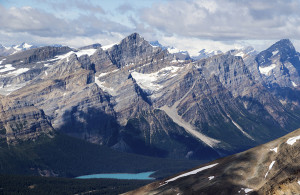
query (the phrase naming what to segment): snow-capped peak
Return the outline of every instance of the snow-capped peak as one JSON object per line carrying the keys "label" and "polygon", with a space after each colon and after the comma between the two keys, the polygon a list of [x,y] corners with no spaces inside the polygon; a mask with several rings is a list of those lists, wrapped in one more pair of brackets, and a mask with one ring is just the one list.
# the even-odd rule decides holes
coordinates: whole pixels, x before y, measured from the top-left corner
{"label": "snow-capped peak", "polygon": [[179,53],[180,51],[180,50],[174,47],[169,47],[167,50],[170,52],[168,53],[174,54],[175,53]]}
{"label": "snow-capped peak", "polygon": [[246,46],[248,47],[244,47],[239,49],[230,50],[229,52],[231,55],[238,56],[244,58],[248,56],[256,55],[257,53],[257,51],[252,47],[250,46]]}
{"label": "snow-capped peak", "polygon": [[12,46],[12,48],[18,51],[25,50],[27,50],[33,48],[34,46],[29,44],[25,42],[21,43],[23,44]]}
{"label": "snow-capped peak", "polygon": [[26,44],[25,42],[20,45],[20,47],[21,45],[23,49],[29,49],[34,45],[31,45],[27,43]]}
{"label": "snow-capped peak", "polygon": [[192,57],[193,59],[198,60],[209,57],[220,54],[224,53],[223,52],[219,50],[211,50],[203,49],[199,51],[198,54],[199,55],[193,56]]}
{"label": "snow-capped peak", "polygon": [[151,41],[149,42],[151,46],[156,47],[162,47],[160,48],[164,47],[156,40],[157,41]]}

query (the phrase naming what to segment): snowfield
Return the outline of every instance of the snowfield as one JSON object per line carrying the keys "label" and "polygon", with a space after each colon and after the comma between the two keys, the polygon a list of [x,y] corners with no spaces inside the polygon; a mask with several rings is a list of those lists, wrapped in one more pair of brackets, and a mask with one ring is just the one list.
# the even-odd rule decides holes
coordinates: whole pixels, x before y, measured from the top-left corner
{"label": "snowfield", "polygon": [[286,143],[290,145],[293,145],[296,141],[300,139],[300,135],[298,136],[296,136],[288,139]]}
{"label": "snowfield", "polygon": [[209,165],[208,165],[204,167],[199,168],[194,170],[180,175],[171,179],[165,181],[165,183],[168,183],[176,180],[180,178],[185,177],[187,176],[196,174],[207,169],[209,169],[219,164],[217,163]]}
{"label": "snowfield", "polygon": [[175,76],[176,76],[175,73],[181,68],[179,67],[173,66],[171,66],[164,68],[156,72],[148,74],[146,74],[135,72],[130,73],[137,83],[146,93],[151,94],[161,89],[163,86],[159,84],[159,82],[165,80],[170,77]]}
{"label": "snowfield", "polygon": [[269,72],[277,66],[276,64],[271,64],[270,66],[264,67],[259,67],[259,69],[260,73],[265,75],[268,76],[269,76]]}

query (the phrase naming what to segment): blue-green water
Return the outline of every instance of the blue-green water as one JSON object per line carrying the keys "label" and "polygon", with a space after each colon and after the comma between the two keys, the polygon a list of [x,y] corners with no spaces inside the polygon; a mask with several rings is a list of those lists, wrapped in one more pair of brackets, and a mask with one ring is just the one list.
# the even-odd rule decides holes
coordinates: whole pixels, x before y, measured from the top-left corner
{"label": "blue-green water", "polygon": [[155,179],[149,176],[155,172],[144,172],[142,173],[130,173],[132,174],[126,173],[120,173],[102,174],[98,174],[86,175],[77,177],[75,178],[82,179],[87,179],[104,178],[116,179],[139,180],[146,180]]}

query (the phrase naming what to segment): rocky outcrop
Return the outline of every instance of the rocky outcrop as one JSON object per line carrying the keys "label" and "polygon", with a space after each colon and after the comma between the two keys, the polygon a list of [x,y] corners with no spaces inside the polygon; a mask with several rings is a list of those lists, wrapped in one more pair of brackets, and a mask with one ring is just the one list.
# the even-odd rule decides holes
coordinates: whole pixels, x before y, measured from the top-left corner
{"label": "rocky outcrop", "polygon": [[51,125],[43,111],[38,109],[32,105],[25,102],[17,101],[11,101],[5,98],[1,98],[0,119],[1,136],[2,140],[5,139],[8,145],[15,144],[20,143],[18,142],[34,141],[42,137],[48,137],[52,138],[55,134],[54,130]]}

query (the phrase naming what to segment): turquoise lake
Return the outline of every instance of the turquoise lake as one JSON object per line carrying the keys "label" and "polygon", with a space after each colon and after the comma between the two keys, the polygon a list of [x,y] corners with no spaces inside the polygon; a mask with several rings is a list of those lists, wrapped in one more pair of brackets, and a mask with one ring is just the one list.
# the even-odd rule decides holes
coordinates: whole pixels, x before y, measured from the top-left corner
{"label": "turquoise lake", "polygon": [[156,178],[152,178],[149,176],[155,172],[144,172],[142,173],[114,173],[108,174],[110,173],[104,174],[97,174],[87,175],[76,177],[78,179],[90,179],[101,178],[118,179],[141,180],[151,180]]}

